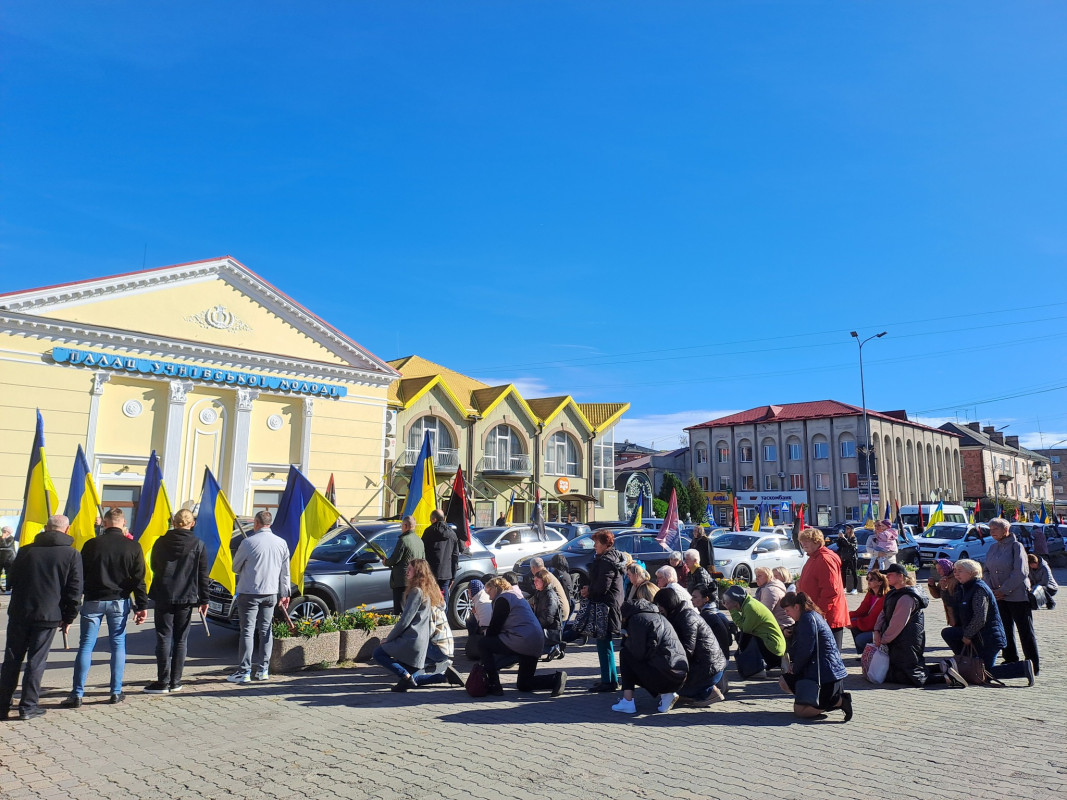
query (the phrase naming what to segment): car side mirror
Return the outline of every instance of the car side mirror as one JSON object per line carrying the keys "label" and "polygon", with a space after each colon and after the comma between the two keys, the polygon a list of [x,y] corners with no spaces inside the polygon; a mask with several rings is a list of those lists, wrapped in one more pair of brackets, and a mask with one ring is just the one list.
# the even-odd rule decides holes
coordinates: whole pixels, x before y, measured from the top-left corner
{"label": "car side mirror", "polygon": [[375,552],[371,550],[364,550],[357,554],[353,561],[353,565],[366,566],[376,563],[380,561],[380,556]]}
{"label": "car side mirror", "polygon": [[769,552],[769,549],[764,547],[759,547],[754,550],[754,555],[765,554]]}
{"label": "car side mirror", "polygon": [[497,549],[501,549],[508,542],[498,542],[495,546]]}

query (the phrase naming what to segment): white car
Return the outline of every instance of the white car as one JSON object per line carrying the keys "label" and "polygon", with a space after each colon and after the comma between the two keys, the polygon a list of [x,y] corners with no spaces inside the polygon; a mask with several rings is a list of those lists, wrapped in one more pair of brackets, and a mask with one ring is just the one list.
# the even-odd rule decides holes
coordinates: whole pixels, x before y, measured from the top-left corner
{"label": "white car", "polygon": [[[982,524],[976,527],[966,523],[953,523],[945,522],[935,524],[925,529],[921,535],[916,537],[922,562],[927,563],[941,557],[938,553],[945,550],[946,546],[964,542],[968,544],[972,541],[979,545],[981,539],[991,540],[987,525]],[[971,557],[975,549],[970,548],[954,549],[955,557],[947,556],[954,561],[960,558]],[[990,542],[981,550],[983,559]],[[960,555],[961,552],[968,552],[967,556]]]}
{"label": "white car", "polygon": [[720,534],[713,539],[715,560],[715,569],[727,578],[753,582],[756,567],[764,566],[772,569],[781,565],[793,573],[801,572],[808,556],[801,550],[796,549],[791,538],[777,533],[728,532]]}
{"label": "white car", "polygon": [[512,570],[516,561],[528,556],[557,550],[568,542],[567,538],[560,530],[546,526],[544,538],[540,538],[536,529],[527,525],[515,525],[484,528],[474,532],[473,536],[488,548],[496,560],[499,575]]}
{"label": "white car", "polygon": [[[924,561],[928,559],[926,553],[930,552],[929,561],[945,558],[953,562],[962,559],[970,559],[984,563],[988,550],[995,541],[989,531],[988,525],[981,523],[975,526],[952,526],[954,537],[935,546],[930,546],[924,537],[919,537],[920,551]],[[962,535],[957,535],[959,527],[968,528]],[[935,524],[934,528],[940,527]]]}

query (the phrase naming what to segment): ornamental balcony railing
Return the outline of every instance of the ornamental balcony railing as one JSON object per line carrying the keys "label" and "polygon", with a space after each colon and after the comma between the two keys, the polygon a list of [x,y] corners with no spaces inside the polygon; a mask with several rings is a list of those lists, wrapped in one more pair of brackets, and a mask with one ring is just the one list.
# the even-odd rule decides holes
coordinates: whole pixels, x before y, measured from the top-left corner
{"label": "ornamental balcony railing", "polygon": [[508,474],[513,475],[532,475],[531,457],[527,454],[513,454],[509,456],[493,455],[486,454],[478,463],[478,471],[484,473]]}
{"label": "ornamental balcony railing", "polygon": [[[455,471],[460,464],[458,449],[438,449],[433,452],[433,459],[435,471],[442,472]],[[406,468],[412,468],[417,461],[421,449],[407,449],[400,455],[400,466]]]}

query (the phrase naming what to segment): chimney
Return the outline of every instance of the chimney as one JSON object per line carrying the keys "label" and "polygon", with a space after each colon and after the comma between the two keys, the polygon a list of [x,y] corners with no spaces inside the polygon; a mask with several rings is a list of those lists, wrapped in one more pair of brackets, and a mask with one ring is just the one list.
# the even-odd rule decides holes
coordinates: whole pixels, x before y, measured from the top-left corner
{"label": "chimney", "polygon": [[991,440],[995,443],[1001,445],[1005,445],[1004,436],[1002,433],[993,431],[990,435]]}
{"label": "chimney", "polygon": [[975,432],[981,432],[981,424],[978,422],[971,422],[967,424],[967,427]]}
{"label": "chimney", "polygon": [[982,432],[990,437],[995,431],[995,426],[987,426],[982,428]]}
{"label": "chimney", "polygon": [[1015,435],[1005,437],[1005,441],[1008,446],[1017,449],[1020,447],[1019,442],[1019,436]]}

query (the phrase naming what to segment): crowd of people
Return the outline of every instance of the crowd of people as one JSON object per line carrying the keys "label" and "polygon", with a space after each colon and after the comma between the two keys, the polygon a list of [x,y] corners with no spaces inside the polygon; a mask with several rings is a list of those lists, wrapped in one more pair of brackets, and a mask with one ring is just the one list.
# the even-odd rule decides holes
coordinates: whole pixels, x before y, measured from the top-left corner
{"label": "crowd of people", "polygon": [[[1023,678],[1032,686],[1040,665],[1032,612],[1041,605],[1052,610],[1058,588],[1045,559],[1016,540],[1006,519],[989,521],[993,542],[984,566],[970,559],[934,563],[925,594],[895,557],[895,531],[884,521],[876,529],[876,554],[866,574],[866,594],[857,610],[849,611],[845,595],[860,585],[854,533],[847,529],[832,552],[818,529],[806,528],[798,534],[807,561],[796,582],[786,569],[757,568],[755,593],[733,584],[722,593],[703,559],[714,556],[710,539],[696,535],[693,548],[676,554],[652,576],[643,563],[616,549],[611,531],[595,531],[588,579],[576,587],[564,554],[532,559],[528,598],[514,573],[471,582],[466,655],[476,663],[467,679],[455,668],[455,641],[444,609],[462,546],[439,510],[433,512],[431,526],[419,538],[412,518],[405,516],[395,550],[386,557],[397,621],[371,657],[397,679],[393,692],[441,683],[502,695],[501,670],[517,664],[516,690],[561,695],[568,684],[566,671],[538,671],[539,662],[564,658],[568,645],[580,640],[595,642],[600,676],[587,691],[620,694],[611,711],[636,713],[636,690],[643,687],[664,714],[679,704],[703,708],[723,700],[730,689],[726,671],[732,654],[741,678],[776,677],[799,718],[814,718],[839,709],[847,722],[853,715],[852,694],[844,689],[843,637],[849,628],[858,656],[877,649],[888,656],[887,682],[916,686],[967,686],[956,658],[926,661],[925,611],[932,596],[943,601],[947,622],[941,636],[956,657],[974,656],[984,668],[983,682]],[[0,679],[0,718],[8,718],[20,671],[26,661],[18,718],[40,717],[39,686],[55,629],[67,631],[80,613],[80,639],[66,708],[80,708],[95,643],[106,621],[111,658],[110,703],[124,702],[125,628],[131,612],[137,625],[147,620],[149,600],[154,603],[157,679],[143,688],[149,694],[180,692],[193,609],[207,612],[208,568],[204,544],[193,535],[194,516],[184,509],[173,516],[172,529],[156,541],[147,560],[129,536],[121,508],[104,516],[102,532],[77,552],[62,514],[51,517],[43,532],[4,566],[11,590],[7,639]],[[275,609],[288,606],[290,587],[288,545],[270,530],[271,513],[261,511],[233,557],[239,638],[234,684],[268,680]]]}

